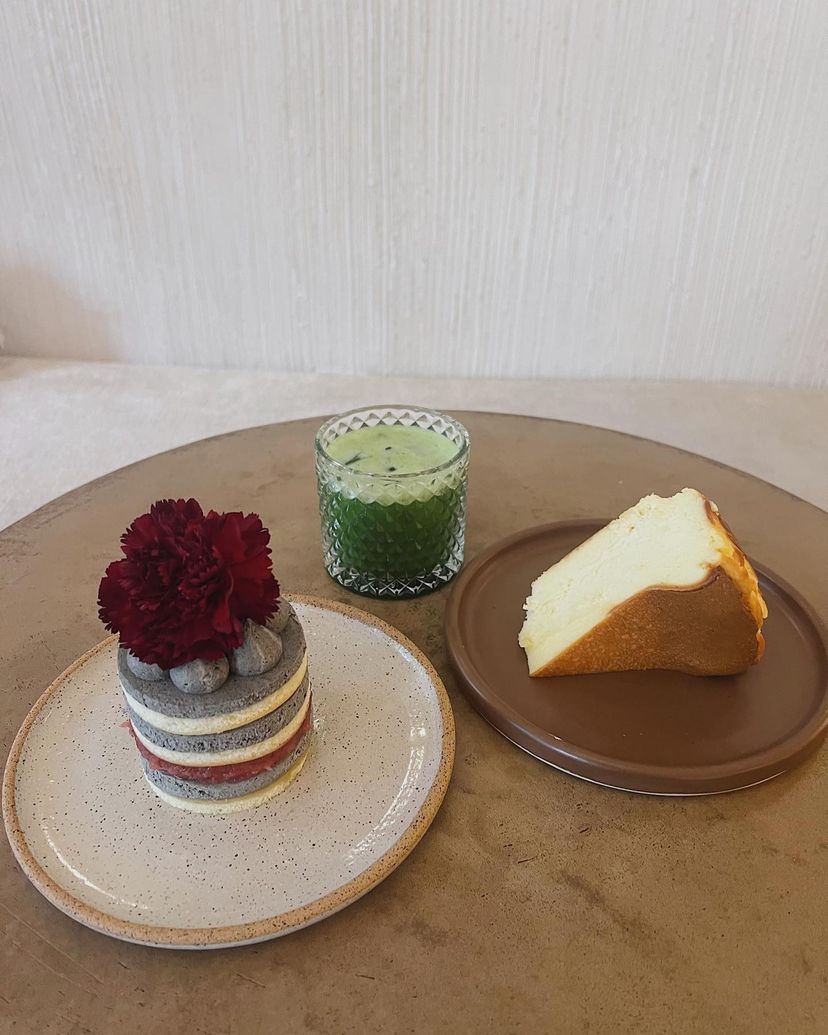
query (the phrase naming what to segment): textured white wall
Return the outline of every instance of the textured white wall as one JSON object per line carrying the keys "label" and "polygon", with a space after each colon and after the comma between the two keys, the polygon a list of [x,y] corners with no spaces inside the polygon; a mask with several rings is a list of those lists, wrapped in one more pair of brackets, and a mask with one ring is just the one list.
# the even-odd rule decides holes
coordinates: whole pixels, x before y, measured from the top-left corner
{"label": "textured white wall", "polygon": [[0,14],[0,318],[10,353],[305,370],[511,376],[634,376],[828,383],[828,68],[826,0],[426,0],[366,2],[239,0],[2,0]]}

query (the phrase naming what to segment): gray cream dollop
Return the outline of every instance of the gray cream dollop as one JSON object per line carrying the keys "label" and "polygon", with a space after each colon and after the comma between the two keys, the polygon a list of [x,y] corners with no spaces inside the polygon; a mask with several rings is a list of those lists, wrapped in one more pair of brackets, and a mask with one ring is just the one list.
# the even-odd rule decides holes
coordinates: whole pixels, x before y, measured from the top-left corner
{"label": "gray cream dollop", "polygon": [[142,661],[130,652],[127,652],[126,659],[126,663],[129,669],[137,678],[151,682],[157,682],[161,680],[165,677],[165,671],[161,666],[154,664],[150,664]]}
{"label": "gray cream dollop", "polygon": [[230,667],[227,657],[222,657],[216,660],[197,659],[169,670],[169,676],[175,686],[184,693],[195,694],[206,694],[217,690],[226,682],[230,672]]}
{"label": "gray cream dollop", "polygon": [[267,628],[279,635],[285,628],[293,612],[290,603],[279,597],[278,604],[278,610],[270,619],[267,623]]}
{"label": "gray cream dollop", "polygon": [[267,628],[247,619],[244,628],[244,641],[230,653],[230,669],[234,674],[242,676],[260,675],[274,668],[281,658],[283,651],[282,638],[276,633]]}

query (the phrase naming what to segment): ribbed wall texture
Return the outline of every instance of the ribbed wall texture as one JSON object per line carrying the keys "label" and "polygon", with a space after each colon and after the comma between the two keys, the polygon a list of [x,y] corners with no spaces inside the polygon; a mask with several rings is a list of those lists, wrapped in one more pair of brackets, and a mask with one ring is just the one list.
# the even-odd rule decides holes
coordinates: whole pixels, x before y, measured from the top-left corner
{"label": "ribbed wall texture", "polygon": [[0,315],[8,351],[19,354],[372,373],[731,379],[828,384],[828,4],[823,0],[410,0],[303,0],[3,0],[0,13]]}

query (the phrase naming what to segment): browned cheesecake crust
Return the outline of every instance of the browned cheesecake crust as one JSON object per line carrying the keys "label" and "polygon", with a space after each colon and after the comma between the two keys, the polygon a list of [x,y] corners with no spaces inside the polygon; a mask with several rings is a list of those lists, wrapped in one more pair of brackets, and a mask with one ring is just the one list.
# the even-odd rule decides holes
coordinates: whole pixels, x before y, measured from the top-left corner
{"label": "browned cheesecake crust", "polygon": [[742,672],[760,660],[764,649],[764,641],[748,598],[722,567],[716,567],[704,582],[692,587],[648,589],[615,608],[606,619],[541,670],[532,674],[540,677],[630,670],[671,669],[698,675],[728,675]]}

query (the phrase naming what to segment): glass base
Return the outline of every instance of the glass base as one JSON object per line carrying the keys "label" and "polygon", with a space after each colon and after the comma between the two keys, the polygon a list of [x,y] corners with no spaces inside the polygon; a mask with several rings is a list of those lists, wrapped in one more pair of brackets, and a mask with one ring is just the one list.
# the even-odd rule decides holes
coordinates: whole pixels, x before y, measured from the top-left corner
{"label": "glass base", "polygon": [[457,575],[462,566],[462,553],[455,563],[454,557],[449,564],[439,566],[428,572],[402,579],[391,575],[371,574],[344,567],[326,559],[326,569],[331,578],[343,587],[353,593],[374,598],[395,599],[407,599],[431,593],[443,587]]}

